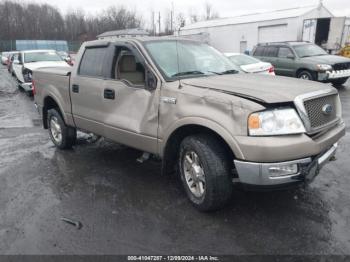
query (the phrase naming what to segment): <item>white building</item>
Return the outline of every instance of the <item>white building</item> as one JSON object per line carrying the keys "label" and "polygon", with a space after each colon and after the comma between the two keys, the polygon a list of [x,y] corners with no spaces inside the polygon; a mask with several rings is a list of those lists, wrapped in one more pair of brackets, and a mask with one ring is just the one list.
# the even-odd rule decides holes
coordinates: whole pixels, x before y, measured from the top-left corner
{"label": "white building", "polygon": [[128,29],[111,31],[105,32],[97,36],[97,37],[99,40],[108,39],[108,40],[112,39],[130,37],[138,37],[149,36],[149,33],[146,31],[142,29],[138,28],[131,28],[133,29]]}
{"label": "white building", "polygon": [[[186,26],[179,30],[179,35],[200,40],[210,44],[223,52],[243,52],[247,50],[251,51],[256,44],[267,42],[292,41],[309,41],[320,45],[327,42],[327,49],[334,49],[346,41],[347,35],[343,36],[345,32],[346,23],[350,22],[344,18],[334,18],[333,14],[325,7],[321,3],[317,6],[309,6],[279,10],[268,12],[245,15],[229,18],[224,18],[194,23]],[[349,26],[346,31],[349,32]]]}

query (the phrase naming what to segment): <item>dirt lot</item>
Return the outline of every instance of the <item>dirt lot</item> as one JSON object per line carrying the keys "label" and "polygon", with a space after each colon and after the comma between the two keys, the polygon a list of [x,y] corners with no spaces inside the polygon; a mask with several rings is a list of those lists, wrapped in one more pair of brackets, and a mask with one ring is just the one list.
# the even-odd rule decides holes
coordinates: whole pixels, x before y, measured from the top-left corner
{"label": "dirt lot", "polygon": [[[213,254],[350,254],[350,132],[341,140],[336,161],[327,165],[313,183],[306,187],[283,192],[261,193],[244,192],[238,189],[234,193],[230,206],[223,210],[208,214],[198,212],[187,200],[176,179],[162,176],[160,172],[160,162],[150,161],[143,164],[135,163],[140,152],[100,140],[96,142],[92,136],[80,134],[78,144],[73,150],[63,152],[56,149],[49,140],[47,131],[43,130],[32,100],[17,89],[15,82],[8,74],[4,67],[0,67],[0,254]],[[350,82],[346,87],[340,89],[344,119],[350,127]],[[60,220],[62,216],[82,222],[81,230]]]}

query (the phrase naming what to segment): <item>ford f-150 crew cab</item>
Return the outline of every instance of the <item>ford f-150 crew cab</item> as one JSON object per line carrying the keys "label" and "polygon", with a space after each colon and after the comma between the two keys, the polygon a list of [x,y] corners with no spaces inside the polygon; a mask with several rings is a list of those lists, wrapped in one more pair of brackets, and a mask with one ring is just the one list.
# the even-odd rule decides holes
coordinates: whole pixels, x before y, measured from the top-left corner
{"label": "ford f-150 crew cab", "polygon": [[345,133],[345,125],[341,116],[341,106],[337,90],[327,84],[291,78],[244,74],[222,54],[206,44],[178,38],[155,38],[150,37],[106,41],[100,40],[84,43],[79,51],[74,68],[42,68],[34,71],[33,80],[36,106],[42,117],[44,128],[48,129],[53,143],[60,149],[71,148],[75,142],[77,129],[94,133],[111,140],[157,156],[162,159],[162,172],[179,174],[189,199],[199,210],[212,210],[223,206],[230,199],[234,181],[247,187],[282,188],[313,180],[322,166],[334,157],[338,141]]}

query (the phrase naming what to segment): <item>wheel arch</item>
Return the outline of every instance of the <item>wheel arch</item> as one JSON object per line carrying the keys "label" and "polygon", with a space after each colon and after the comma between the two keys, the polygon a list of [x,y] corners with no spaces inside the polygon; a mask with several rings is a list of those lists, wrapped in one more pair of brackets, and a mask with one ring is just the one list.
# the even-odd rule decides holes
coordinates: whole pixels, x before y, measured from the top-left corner
{"label": "wheel arch", "polygon": [[295,77],[298,77],[299,75],[302,71],[306,71],[312,74],[314,78],[315,76],[316,78],[316,72],[310,68],[305,67],[301,67],[296,70],[296,74]]}
{"label": "wheel arch", "polygon": [[65,122],[66,122],[65,116],[63,113],[62,108],[58,102],[57,102],[58,100],[53,97],[54,96],[49,95],[44,98],[43,103],[42,116],[43,126],[46,130],[48,128],[47,119],[47,115],[49,110],[54,108],[58,109],[60,114]]}
{"label": "wheel arch", "polygon": [[163,159],[163,163],[162,170],[163,173],[171,173],[174,169],[179,151],[179,145],[184,138],[191,135],[200,134],[204,133],[209,134],[217,138],[227,149],[228,153],[232,154],[232,158],[237,158],[244,159],[243,153],[241,151],[238,144],[229,132],[224,128],[215,122],[209,121],[206,119],[191,118],[179,122],[175,124],[171,130],[164,136],[163,143],[160,150],[160,154]]}

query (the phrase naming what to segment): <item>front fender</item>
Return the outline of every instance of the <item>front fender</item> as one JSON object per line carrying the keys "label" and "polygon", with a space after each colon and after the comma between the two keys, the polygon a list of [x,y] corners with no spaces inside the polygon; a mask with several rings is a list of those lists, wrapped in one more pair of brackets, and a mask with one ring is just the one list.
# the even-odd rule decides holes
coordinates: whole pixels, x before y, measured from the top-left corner
{"label": "front fender", "polygon": [[199,117],[187,117],[180,119],[174,123],[166,130],[165,130],[163,138],[160,142],[160,156],[163,156],[164,152],[167,142],[173,133],[180,128],[190,125],[195,125],[207,128],[214,132],[224,140],[230,148],[235,156],[240,159],[244,159],[244,156],[238,145],[237,141],[235,139],[230,133],[229,131],[216,122],[211,120],[206,119]]}

